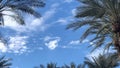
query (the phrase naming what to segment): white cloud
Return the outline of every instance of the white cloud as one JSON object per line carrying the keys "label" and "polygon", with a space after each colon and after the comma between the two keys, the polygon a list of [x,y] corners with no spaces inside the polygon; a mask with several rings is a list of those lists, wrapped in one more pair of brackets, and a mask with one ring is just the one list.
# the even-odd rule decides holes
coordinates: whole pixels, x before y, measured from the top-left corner
{"label": "white cloud", "polygon": [[52,40],[47,43],[44,44],[51,50],[54,50],[58,45],[59,40]]}
{"label": "white cloud", "polygon": [[29,37],[25,36],[16,36],[14,37],[10,37],[9,44],[8,46],[9,52],[18,53],[22,53],[27,51],[28,47],[24,45],[28,42],[25,40]]}
{"label": "white cloud", "polygon": [[3,52],[7,52],[7,47],[3,44],[5,43],[0,42],[0,52],[5,53]]}
{"label": "white cloud", "polygon": [[76,9],[72,9],[72,15],[75,16],[76,14]]}
{"label": "white cloud", "polygon": [[75,41],[71,41],[69,44],[73,45],[77,45],[81,43],[80,42],[79,40],[73,40]]}
{"label": "white cloud", "polygon": [[57,21],[55,21],[61,24],[64,25],[68,24],[68,21],[65,19],[62,18]]}
{"label": "white cloud", "polygon": [[70,3],[74,0],[64,0],[64,2]]}
{"label": "white cloud", "polygon": [[[83,43],[88,43],[89,41],[90,40],[86,39],[81,42]],[[90,43],[91,45],[91,42]]]}
{"label": "white cloud", "polygon": [[62,18],[60,18],[56,21],[54,22],[58,24],[59,23],[62,25],[66,25],[70,23],[72,21],[74,21],[73,17],[69,16],[68,17]]}
{"label": "white cloud", "polygon": [[5,43],[0,42],[0,52],[3,53],[7,53],[5,52],[12,53],[21,54],[25,52],[27,52],[28,47],[24,45],[27,43],[26,40],[28,37],[26,36],[16,36],[14,37],[10,37],[10,40],[8,41],[8,45],[3,44]]}
{"label": "white cloud", "polygon": [[47,36],[44,38],[45,44],[50,50],[54,50],[57,46],[58,48],[58,44],[60,40],[60,37],[53,37]]}

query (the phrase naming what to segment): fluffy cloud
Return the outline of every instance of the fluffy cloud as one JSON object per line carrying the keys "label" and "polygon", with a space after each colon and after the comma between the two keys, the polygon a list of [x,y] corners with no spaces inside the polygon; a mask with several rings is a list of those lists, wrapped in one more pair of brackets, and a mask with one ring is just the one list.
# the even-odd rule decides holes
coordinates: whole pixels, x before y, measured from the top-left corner
{"label": "fluffy cloud", "polygon": [[50,50],[54,50],[57,46],[58,48],[58,44],[60,40],[60,37],[54,37],[46,36],[44,39],[45,43],[45,47],[46,45]]}
{"label": "fluffy cloud", "polygon": [[14,37],[10,37],[10,41],[9,39],[7,47],[6,45],[4,45],[1,41],[0,44],[0,52],[5,53],[6,52],[11,53],[15,53],[19,54],[23,53],[27,51],[28,47],[24,45],[27,43],[26,40],[28,37],[26,36],[16,36]]}
{"label": "fluffy cloud", "polygon": [[59,40],[52,40],[47,43],[44,44],[51,50],[54,50],[58,45]]}
{"label": "fluffy cloud", "polygon": [[20,53],[26,52],[27,48],[28,50],[27,46],[24,45],[28,42],[25,40],[29,37],[25,36],[16,36],[14,37],[10,37],[8,48],[9,48],[9,52]]}

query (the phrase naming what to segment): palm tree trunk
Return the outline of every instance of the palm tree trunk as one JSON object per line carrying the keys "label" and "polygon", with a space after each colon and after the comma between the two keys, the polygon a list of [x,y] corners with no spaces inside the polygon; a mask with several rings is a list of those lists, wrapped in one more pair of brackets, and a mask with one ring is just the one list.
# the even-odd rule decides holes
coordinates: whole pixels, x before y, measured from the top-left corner
{"label": "palm tree trunk", "polygon": [[120,31],[119,33],[115,33],[114,40],[113,38],[115,48],[117,51],[119,57],[120,59]]}

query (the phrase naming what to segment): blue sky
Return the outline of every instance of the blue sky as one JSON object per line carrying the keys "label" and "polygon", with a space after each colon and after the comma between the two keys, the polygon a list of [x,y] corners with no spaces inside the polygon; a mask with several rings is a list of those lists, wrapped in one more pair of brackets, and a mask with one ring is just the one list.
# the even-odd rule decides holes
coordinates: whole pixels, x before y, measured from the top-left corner
{"label": "blue sky", "polygon": [[[40,12],[42,16],[41,18],[34,18],[33,16],[29,15],[24,15],[25,21],[26,21],[26,25],[25,26],[21,26],[19,25],[9,17],[5,17],[5,26],[3,27],[1,27],[1,32],[4,37],[5,38],[9,40],[8,42],[8,46],[4,46],[1,42],[0,45],[0,49],[1,55],[6,55],[6,57],[9,57],[13,59],[11,62],[13,63],[12,68],[32,68],[35,66],[39,66],[39,64],[45,64],[50,62],[54,62],[57,63],[58,66],[65,64],[70,64],[68,63],[74,62],[77,64],[82,63],[85,57],[92,55],[98,55],[98,52],[102,51],[100,49],[97,51],[91,54],[90,53],[90,48],[87,48],[88,45],[93,44],[87,39],[85,40],[81,43],[79,43],[80,36],[81,36],[84,29],[84,28],[80,30],[74,31],[65,29],[67,24],[74,20],[75,10],[76,7],[80,5],[77,1],[73,0],[46,0],[46,5],[44,8],[36,9],[36,11]],[[11,12],[6,12],[9,13]]]}

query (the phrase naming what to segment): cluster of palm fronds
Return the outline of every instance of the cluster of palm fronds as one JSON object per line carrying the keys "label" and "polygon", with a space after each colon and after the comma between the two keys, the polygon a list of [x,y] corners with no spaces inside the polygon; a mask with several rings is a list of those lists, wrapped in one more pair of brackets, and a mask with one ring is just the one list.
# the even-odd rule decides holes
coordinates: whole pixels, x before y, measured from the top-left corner
{"label": "cluster of palm fronds", "polygon": [[87,28],[85,32],[84,31],[82,38],[81,36],[81,41],[88,37],[92,35],[93,38],[89,39],[91,40],[89,41],[94,43],[94,48],[93,50],[97,48],[103,46],[101,45],[105,45],[105,49],[110,49],[108,48],[114,45],[115,49],[120,53],[120,0],[78,0],[78,1],[83,4],[78,7],[77,6],[76,15],[77,20],[75,20],[75,22],[68,25],[67,29],[71,29],[76,30],[82,27],[82,26],[86,26]]}
{"label": "cluster of palm fronds", "polygon": [[119,60],[120,60],[117,55],[118,54],[112,53],[114,54],[108,54],[100,55],[97,57],[91,57],[91,59],[87,57],[85,57],[84,64],[82,64],[76,65],[76,64],[72,62],[70,65],[66,65],[66,64],[62,66],[57,66],[57,64],[55,63],[49,63],[45,66],[41,64],[39,67],[34,67],[37,68],[115,68],[119,66],[120,65]]}

